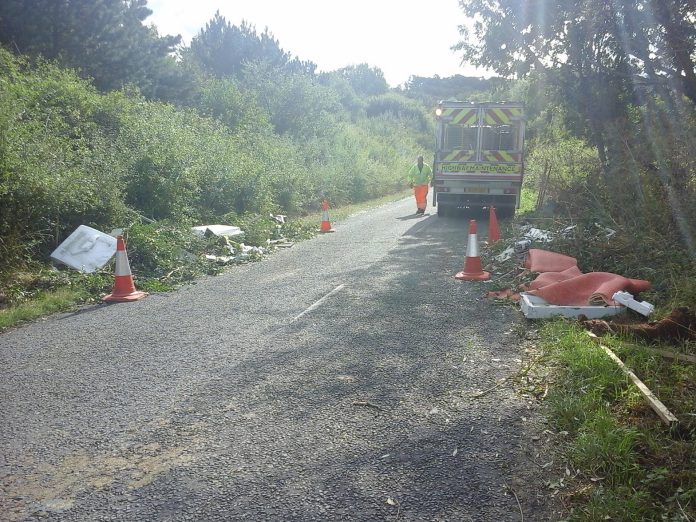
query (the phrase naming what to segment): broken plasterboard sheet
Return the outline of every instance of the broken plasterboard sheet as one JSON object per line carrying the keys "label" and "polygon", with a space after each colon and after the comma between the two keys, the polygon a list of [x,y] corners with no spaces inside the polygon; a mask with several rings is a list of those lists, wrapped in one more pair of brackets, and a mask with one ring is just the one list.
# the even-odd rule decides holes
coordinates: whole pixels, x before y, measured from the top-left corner
{"label": "broken plasterboard sheet", "polygon": [[105,233],[82,224],[51,253],[51,258],[82,272],[91,273],[102,267],[112,258],[116,251],[117,239]]}
{"label": "broken plasterboard sheet", "polygon": [[205,236],[208,232],[214,235],[219,236],[231,237],[234,236],[242,235],[243,231],[238,227],[234,226],[222,225],[216,224],[218,225],[207,225],[192,227],[192,229],[197,235]]}
{"label": "broken plasterboard sheet", "polygon": [[578,317],[582,314],[589,319],[593,319],[607,316],[616,315],[627,309],[623,306],[597,306],[593,305],[577,306],[551,305],[541,297],[525,293],[520,293],[520,304],[523,314],[530,319],[542,319],[559,316],[566,317]]}

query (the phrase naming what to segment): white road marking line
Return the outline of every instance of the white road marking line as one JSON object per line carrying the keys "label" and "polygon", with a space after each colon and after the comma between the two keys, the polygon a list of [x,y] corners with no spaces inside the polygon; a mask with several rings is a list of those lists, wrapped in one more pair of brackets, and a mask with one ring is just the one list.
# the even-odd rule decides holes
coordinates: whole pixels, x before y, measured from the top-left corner
{"label": "white road marking line", "polygon": [[327,299],[332,295],[343,289],[345,286],[343,283],[328,293],[313,304],[305,310],[291,320],[291,323],[296,321],[308,313],[312,311],[318,307]]}

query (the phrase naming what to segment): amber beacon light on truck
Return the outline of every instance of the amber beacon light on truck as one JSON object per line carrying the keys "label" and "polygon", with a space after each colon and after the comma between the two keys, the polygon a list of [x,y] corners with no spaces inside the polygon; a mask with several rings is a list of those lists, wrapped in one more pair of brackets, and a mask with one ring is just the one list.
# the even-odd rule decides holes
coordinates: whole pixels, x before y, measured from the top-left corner
{"label": "amber beacon light on truck", "polygon": [[516,102],[486,102],[440,101],[435,110],[436,129],[433,167],[433,204],[437,205],[439,216],[443,215],[449,208],[484,208],[495,206],[501,216],[512,215],[519,206],[522,181],[524,172],[524,139],[525,121],[523,104]]}

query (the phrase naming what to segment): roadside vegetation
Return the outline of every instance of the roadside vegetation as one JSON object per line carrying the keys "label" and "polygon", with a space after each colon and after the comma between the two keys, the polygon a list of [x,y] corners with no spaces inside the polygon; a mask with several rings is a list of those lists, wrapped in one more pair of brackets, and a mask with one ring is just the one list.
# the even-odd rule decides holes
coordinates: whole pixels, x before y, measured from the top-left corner
{"label": "roadside vegetation", "polygon": [[[7,0],[0,5],[0,238],[0,328],[99,298],[113,284],[110,269],[87,275],[50,268],[50,252],[79,225],[124,229],[138,288],[158,292],[225,268],[204,256],[228,253],[220,239],[191,236],[190,226],[221,222],[242,227],[246,245],[263,247],[281,235],[293,241],[311,236],[317,228],[320,201],[327,196],[335,218],[373,199],[401,193],[406,169],[417,154],[431,155],[432,123],[429,111],[438,99],[521,100],[527,105],[526,175],[522,207],[517,219],[547,230],[574,229],[543,247],[575,257],[582,271],[605,271],[651,281],[652,289],[639,297],[657,305],[656,319],[683,305],[696,311],[696,38],[694,2],[646,0],[563,2],[529,19],[537,2],[504,0],[500,10],[481,0],[461,0],[462,13],[481,22],[456,45],[466,62],[487,67],[502,78],[413,78],[400,89],[389,88],[380,70],[363,63],[318,75],[314,64],[288,54],[267,30],[260,34],[250,25],[233,26],[217,14],[186,47],[141,25],[147,14],[146,2],[73,1],[49,12],[40,0]],[[611,360],[574,322],[556,321],[541,325],[539,345],[544,369],[538,377],[568,469],[562,481],[549,481],[549,493],[562,497],[570,520],[696,520],[696,368],[656,356],[633,339],[611,337],[602,339],[680,419],[678,428],[666,429]],[[669,347],[693,355],[696,345],[688,342]],[[269,216],[279,214],[291,216],[282,227]],[[94,54],[85,53],[83,42],[90,37]]]}
{"label": "roadside vegetation", "polygon": [[662,520],[691,521],[696,513],[696,421],[694,409],[696,402],[696,365],[672,361],[655,354],[642,344],[625,339],[603,337],[601,341],[621,358],[680,421],[673,429],[663,424],[636,388],[599,346],[580,326],[566,321],[555,321],[543,325],[540,331],[542,351],[547,373],[544,379],[550,389],[546,400],[558,444],[563,450],[565,461],[560,468],[569,470],[549,481],[549,493],[559,497],[567,510],[569,520]]}
{"label": "roadside vegetation", "polygon": [[[544,404],[549,420],[547,435],[553,442],[554,454],[536,463],[548,470],[547,492],[564,513],[562,520],[575,521],[617,520],[696,521],[696,364],[663,356],[657,350],[681,354],[696,358],[696,341],[679,340],[650,342],[625,334],[616,333],[596,338],[590,336],[586,325],[572,319],[526,320],[524,338],[528,361],[524,374],[516,377],[522,393],[534,395]],[[694,310],[694,284],[682,272],[688,260],[662,248],[650,255],[634,249],[637,239],[620,230],[607,238],[607,226],[561,216],[547,217],[535,212],[527,212],[502,225],[504,239],[520,237],[520,226],[531,225],[552,233],[554,239],[549,242],[535,241],[532,246],[576,257],[582,272],[605,271],[650,279],[654,287],[637,298],[657,305],[651,321],[661,320],[678,307]],[[600,346],[610,348],[638,377],[679,421],[674,427],[665,425],[638,389]],[[531,281],[537,275],[522,271],[519,256],[504,262],[493,261],[495,289],[515,288]],[[607,321],[612,324],[646,324],[646,319],[631,311]],[[484,258],[492,259],[511,244],[508,240],[484,248]],[[656,244],[662,239],[656,238],[648,243]],[[513,301],[497,301],[501,306]]]}
{"label": "roadside vegetation", "polygon": [[[554,232],[569,230],[554,242],[534,245],[575,257],[582,272],[603,271],[651,281],[652,289],[639,297],[657,306],[653,319],[661,319],[678,307],[696,308],[696,152],[692,145],[696,139],[696,34],[693,29],[696,12],[691,2],[618,1],[545,4],[501,1],[501,9],[480,0],[460,1],[464,13],[480,21],[469,35],[465,29],[458,47],[468,62],[489,67],[502,76],[516,76],[519,80],[497,92],[506,98],[526,101],[528,122],[524,211],[516,221]],[[615,364],[577,322],[557,320],[538,325],[540,354],[537,394],[545,399],[561,456],[561,471],[549,481],[549,494],[561,498],[568,520],[651,520],[696,521],[696,365],[657,356],[647,348],[663,348],[696,356],[696,343],[676,340],[668,346],[615,336],[601,338],[679,419],[678,427],[668,429]]]}
{"label": "roadside vegetation", "polygon": [[[124,230],[133,272],[140,289],[157,292],[223,269],[218,261],[204,257],[230,253],[216,238],[197,238],[190,233],[190,226],[217,223],[236,225],[244,230],[244,245],[267,248],[269,241],[281,236],[293,241],[309,236],[317,226],[321,201],[326,197],[335,209],[403,192],[406,170],[417,154],[427,154],[432,133],[426,106],[389,87],[379,69],[363,64],[317,75],[314,64],[286,53],[268,31],[259,34],[251,25],[233,26],[217,14],[186,47],[177,46],[178,38],[161,36],[141,24],[148,13],[144,3],[74,1],[37,18],[32,12],[45,12],[38,0],[2,2],[0,17],[0,129],[0,327],[79,303],[97,300],[111,288],[110,265],[98,274],[83,275],[52,269],[48,255],[80,224],[104,231]],[[311,215],[317,223],[310,227],[300,218]],[[290,216],[280,227],[272,215]],[[87,39],[95,44],[90,55],[84,48]],[[253,252],[244,262],[258,258]],[[176,49],[178,61],[169,54]],[[52,295],[60,289],[61,300]]]}

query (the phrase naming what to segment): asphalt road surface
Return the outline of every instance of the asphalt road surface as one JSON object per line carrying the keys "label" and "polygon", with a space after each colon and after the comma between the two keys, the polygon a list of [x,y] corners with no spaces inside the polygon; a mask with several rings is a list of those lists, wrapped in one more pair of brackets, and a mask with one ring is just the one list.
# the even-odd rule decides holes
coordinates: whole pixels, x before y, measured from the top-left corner
{"label": "asphalt road surface", "polygon": [[[469,223],[462,217],[415,216],[411,198],[356,215],[334,226],[337,231],[277,252],[262,262],[236,267],[172,293],[153,295],[139,302],[92,306],[21,327],[0,335],[0,519],[5,520],[125,521],[204,520],[392,520],[513,521],[549,519],[542,469],[532,462],[543,423],[537,405],[506,384],[474,398],[520,368],[523,359],[519,334],[522,317],[514,307],[498,306],[483,298],[487,283],[457,281],[452,276],[463,267]],[[479,223],[479,240],[487,237],[484,220]]]}

